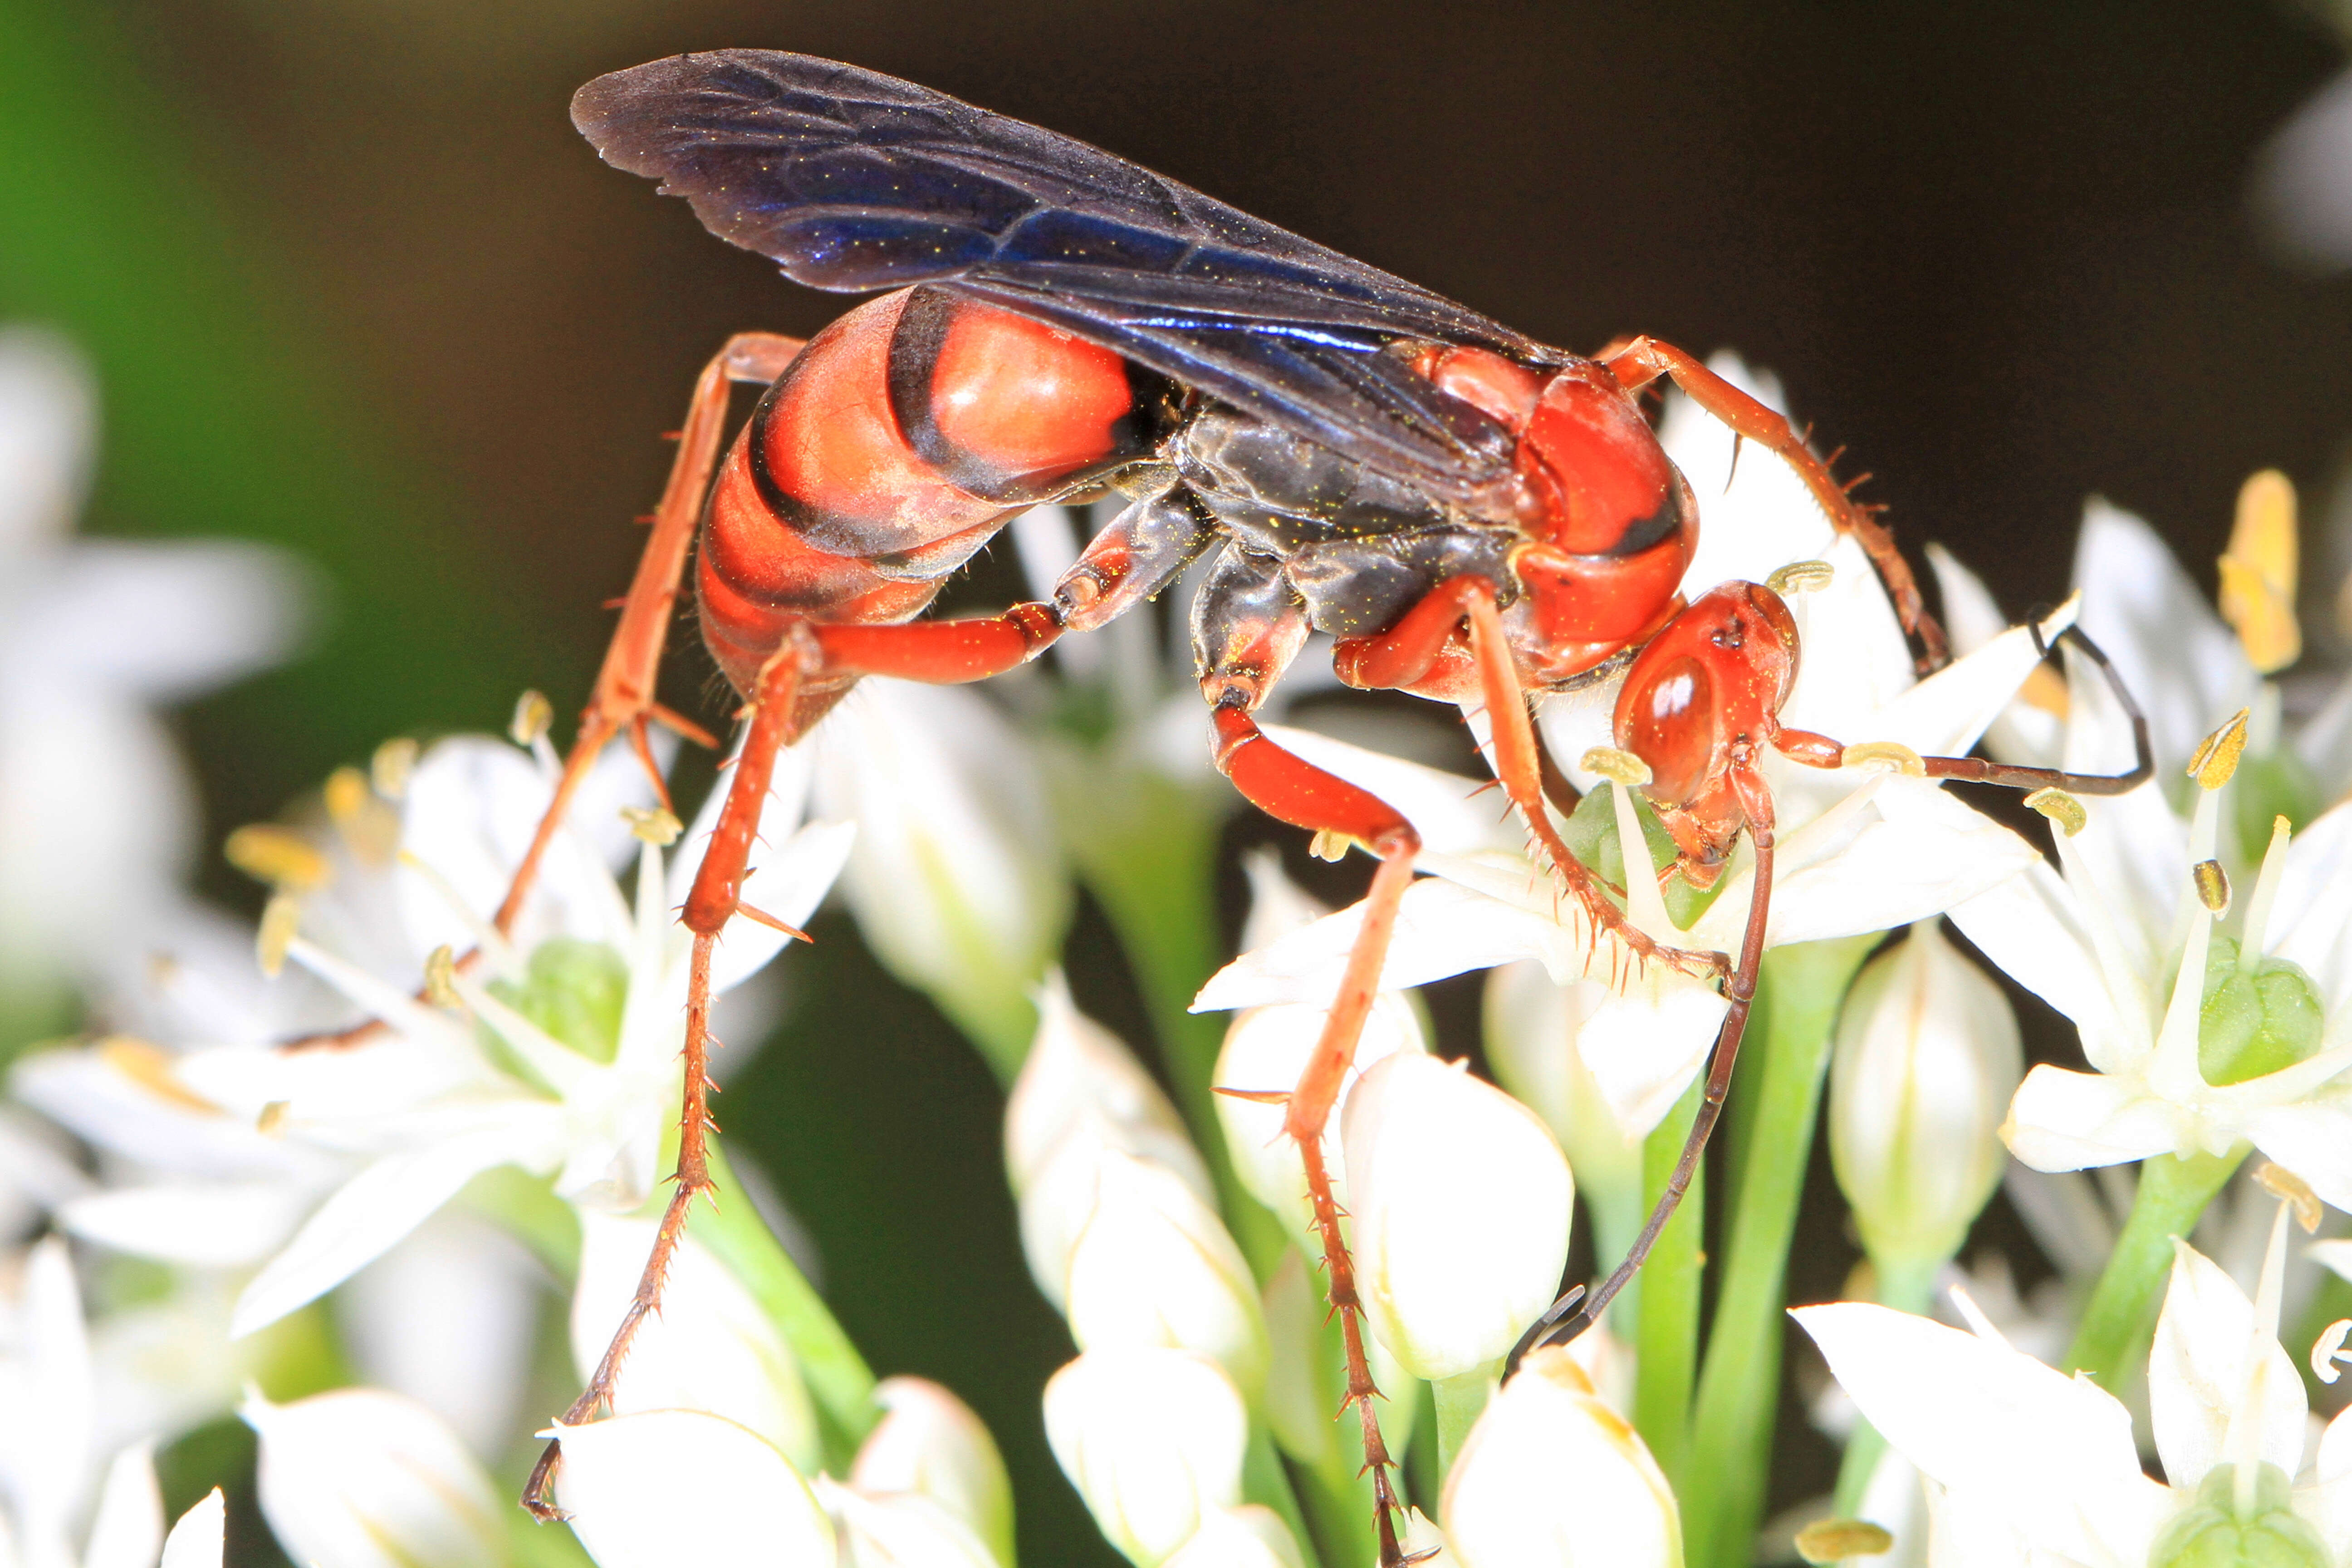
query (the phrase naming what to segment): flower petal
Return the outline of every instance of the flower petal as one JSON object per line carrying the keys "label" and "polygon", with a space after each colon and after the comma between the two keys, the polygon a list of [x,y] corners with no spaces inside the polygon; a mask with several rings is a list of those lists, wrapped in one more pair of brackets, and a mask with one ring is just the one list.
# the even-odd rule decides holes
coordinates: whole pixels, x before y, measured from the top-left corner
{"label": "flower petal", "polygon": [[152,1442],[139,1442],[119,1452],[109,1467],[83,1559],[84,1568],[152,1568],[165,1541],[163,1503],[152,1461]]}
{"label": "flower petal", "polygon": [[2148,716],[2159,772],[2179,769],[2206,732],[2251,699],[2257,679],[2240,645],[2153,529],[2139,518],[2098,499],[2087,505],[2075,558],[2074,582],[2086,593],[2080,624],[2108,656]]}
{"label": "flower petal", "polygon": [[2165,1489],[2142,1475],[2126,1408],[2094,1384],[2068,1377],[2016,1352],[1916,1317],[1864,1303],[1839,1303],[1793,1310],[1864,1415],[1930,1479],[2000,1512],[2042,1550],[2086,1563],[2141,1565],[2169,1501]]}
{"label": "flower petal", "polygon": [[204,1184],[183,1180],[172,1184],[115,1188],[70,1200],[57,1210],[59,1225],[82,1239],[137,1256],[197,1268],[239,1268],[254,1266],[286,1243],[308,1204],[308,1194],[283,1184],[257,1183]]}
{"label": "flower petal", "polygon": [[[2255,1327],[2253,1303],[2220,1267],[2185,1244],[2176,1241],[2175,1261],[2152,1349],[2148,1384],[2151,1426],[2168,1479],[2176,1489],[2192,1489],[2222,1459],[2231,1418],[2246,1402],[2253,1368],[2247,1363]],[[2292,1478],[2300,1466],[2307,1415],[2303,1384],[2291,1360],[2274,1339],[2264,1338],[2260,1412],[2260,1458]]]}
{"label": "flower petal", "polygon": [[557,1494],[576,1535],[601,1568],[673,1568],[681,1563],[743,1564],[747,1568],[832,1568],[837,1559],[833,1527],[805,1481],[782,1455],[750,1431],[720,1417],[693,1411],[669,1410],[628,1415],[544,1433],[563,1442]]}
{"label": "flower petal", "polygon": [[2075,1170],[2135,1161],[2179,1151],[2184,1143],[2172,1107],[2131,1079],[2095,1073],[2074,1072],[2042,1064],[2030,1071],[2013,1100],[2002,1135],[2018,1159],[2037,1170],[2048,1172]]}
{"label": "flower petal", "polygon": [[176,1522],[163,1543],[159,1568],[222,1568],[225,1547],[226,1511],[223,1492],[217,1487],[189,1509]]}
{"label": "flower petal", "polygon": [[438,1568],[494,1568],[505,1561],[504,1507],[487,1474],[446,1424],[415,1401],[379,1390],[346,1387],[279,1405],[251,1394],[238,1413],[257,1433],[261,1449],[257,1476],[260,1504],[274,1533],[294,1561],[350,1568],[403,1568],[429,1562]]}
{"label": "flower petal", "polygon": [[513,1152],[503,1132],[496,1136],[450,1141],[386,1155],[362,1170],[324,1202],[285,1248],[249,1282],[239,1299],[231,1325],[232,1336],[240,1337],[274,1322],[331,1289],[400,1240],[482,1171],[508,1162]]}

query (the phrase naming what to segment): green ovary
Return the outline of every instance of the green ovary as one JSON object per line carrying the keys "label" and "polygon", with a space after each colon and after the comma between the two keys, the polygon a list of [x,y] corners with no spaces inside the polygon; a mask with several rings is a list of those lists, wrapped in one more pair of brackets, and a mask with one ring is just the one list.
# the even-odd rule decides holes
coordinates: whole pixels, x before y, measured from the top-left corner
{"label": "green ovary", "polygon": [[2293,1066],[2315,1055],[2320,1047],[2323,1018],[2315,985],[2300,966],[2283,959],[2263,959],[2252,972],[2241,973],[2237,967],[2239,948],[2233,940],[2215,937],[2209,957],[2200,1029],[2200,1069],[2207,1083],[2219,1087],[2242,1083]]}
{"label": "green ovary", "polygon": [[610,1063],[616,1054],[629,981],[627,963],[615,949],[602,943],[559,937],[541,942],[530,955],[523,983],[494,981],[488,989],[555,1038],[593,1062]]}
{"label": "green ovary", "polygon": [[2198,1489],[2195,1501],[2169,1522],[2157,1539],[2149,1557],[2149,1568],[2326,1568],[2331,1560],[2325,1542],[2314,1527],[2291,1510],[2289,1480],[2277,1466],[2265,1463],[2260,1466],[2252,1508],[2243,1516],[2235,1510],[2233,1466],[2221,1464],[2209,1473]]}

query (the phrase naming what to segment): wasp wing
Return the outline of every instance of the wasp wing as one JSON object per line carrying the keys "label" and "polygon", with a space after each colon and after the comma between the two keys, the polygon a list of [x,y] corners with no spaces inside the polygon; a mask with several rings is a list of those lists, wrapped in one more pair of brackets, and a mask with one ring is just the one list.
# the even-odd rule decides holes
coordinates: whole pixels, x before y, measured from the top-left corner
{"label": "wasp wing", "polygon": [[931,282],[1048,322],[1453,502],[1489,511],[1508,475],[1511,440],[1498,425],[1435,388],[1387,349],[1401,339],[1477,344],[1528,361],[1562,357],[1478,313],[1087,144],[885,75],[807,56],[730,49],[664,59],[593,79],[574,97],[572,119],[606,160],[687,198],[714,234],[780,261],[787,277],[817,289],[861,292]]}

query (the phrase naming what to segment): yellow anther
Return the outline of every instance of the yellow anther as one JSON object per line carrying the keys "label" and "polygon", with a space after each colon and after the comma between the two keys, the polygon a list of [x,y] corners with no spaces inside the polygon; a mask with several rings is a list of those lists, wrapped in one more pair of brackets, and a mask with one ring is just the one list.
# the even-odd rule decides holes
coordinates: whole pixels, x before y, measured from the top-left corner
{"label": "yellow anther", "polygon": [[323,790],[324,803],[330,817],[338,826],[343,826],[354,820],[364,808],[370,796],[371,787],[367,778],[357,767],[344,766],[337,769],[328,778]]}
{"label": "yellow anther", "polygon": [[2205,791],[2220,790],[2233,775],[2248,739],[2250,710],[2242,709],[2226,723],[2205,739],[2195,751],[2186,771]]}
{"label": "yellow anther", "polygon": [[177,1078],[173,1056],[150,1042],[133,1037],[118,1035],[103,1038],[95,1048],[102,1064],[154,1096],[182,1109],[207,1114],[220,1114],[219,1107],[187,1089]]}
{"label": "yellow anther", "polygon": [[2028,794],[2022,801],[2025,805],[2048,818],[2069,837],[2077,836],[2087,824],[2087,813],[2080,800],[2064,790],[2054,787],[2046,787]]}
{"label": "yellow anther", "polygon": [[1926,770],[1924,760],[1915,750],[1899,742],[1881,741],[1844,746],[1841,757],[1841,765],[1847,767],[1876,766],[1909,777],[1925,777]]}
{"label": "yellow anther", "polygon": [[328,814],[348,847],[364,863],[374,867],[388,863],[397,849],[401,828],[399,816],[374,794],[367,775],[356,767],[346,766],[336,770],[328,779],[323,793]]}
{"label": "yellow anther", "polygon": [[2325,1215],[2324,1205],[2313,1188],[2295,1173],[2266,1159],[2253,1172],[2254,1182],[2290,1206],[2298,1223],[2307,1234],[2315,1233]]}
{"label": "yellow anther", "polygon": [[2192,879],[2200,901],[2210,912],[2217,917],[2226,912],[2231,901],[2232,891],[2227,873],[2217,860],[2206,859],[2192,866]]}
{"label": "yellow anther", "polygon": [[1806,560],[1787,564],[1770,574],[1765,584],[1774,592],[1784,596],[1794,593],[1813,592],[1828,587],[1833,580],[1835,571],[1829,563],[1818,560]]}
{"label": "yellow anther", "polygon": [[388,800],[398,800],[404,797],[420,754],[420,744],[413,738],[398,737],[381,743],[373,755],[370,771],[375,791]]}
{"label": "yellow anther", "polygon": [[425,988],[427,1000],[435,1005],[450,1009],[463,1008],[464,1003],[454,984],[456,970],[455,957],[451,945],[444,944],[435,949],[427,957],[425,967]]}
{"label": "yellow anther", "polygon": [[320,849],[292,829],[274,824],[254,824],[234,830],[224,843],[224,853],[230,864],[248,875],[284,891],[313,892],[332,879],[332,863]]}
{"label": "yellow anther", "polygon": [[260,966],[265,976],[274,979],[282,972],[290,942],[298,932],[300,916],[300,901],[289,893],[280,892],[272,896],[266,905],[257,931],[257,952]]}
{"label": "yellow anther", "polygon": [[1580,761],[1583,769],[1621,785],[1631,787],[1645,785],[1652,782],[1653,773],[1646,762],[1634,753],[1612,747],[1594,747],[1585,752]]}
{"label": "yellow anther", "polygon": [[263,1106],[256,1120],[256,1131],[264,1137],[278,1138],[284,1135],[290,1110],[290,1101],[281,1100],[268,1102]]}
{"label": "yellow anther", "polygon": [[1315,858],[1328,862],[1342,861],[1357,842],[1353,837],[1328,829],[1318,830],[1310,843],[1309,853]]}
{"label": "yellow anther", "polygon": [[1830,1520],[1814,1521],[1797,1533],[1794,1543],[1799,1555],[1808,1563],[1819,1564],[1834,1563],[1850,1558],[1881,1555],[1890,1551],[1895,1542],[1890,1532],[1877,1524],[1859,1520]]}
{"label": "yellow anther", "polygon": [[675,842],[683,831],[682,824],[671,812],[659,807],[625,807],[620,812],[634,837],[642,841],[658,847],[667,847]]}
{"label": "yellow anther", "polygon": [[552,705],[546,697],[535,689],[527,689],[518,699],[509,725],[509,735],[518,745],[528,746],[547,734],[552,724],[553,715]]}
{"label": "yellow anther", "polygon": [[2293,665],[2301,652],[2301,635],[2295,613],[2298,547],[2295,492],[2291,482],[2279,471],[2268,468],[2248,478],[2239,493],[2234,525],[2228,547],[2220,559],[2220,611],[2238,635],[2251,662],[2264,674]]}

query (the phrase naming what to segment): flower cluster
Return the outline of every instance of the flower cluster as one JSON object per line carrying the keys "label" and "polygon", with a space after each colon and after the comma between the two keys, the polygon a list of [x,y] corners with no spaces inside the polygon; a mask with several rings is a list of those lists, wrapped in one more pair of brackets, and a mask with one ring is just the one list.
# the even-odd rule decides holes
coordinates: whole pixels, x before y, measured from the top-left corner
{"label": "flower cluster", "polygon": [[[2214,612],[2142,522],[2094,505],[2071,600],[2017,627],[1958,562],[1935,560],[1959,658],[1921,677],[1878,574],[1788,468],[1673,397],[1661,433],[1708,520],[1685,595],[1740,579],[1785,588],[1802,654],[1782,721],[1842,743],[1845,766],[1764,762],[1778,823],[1769,890],[1750,846],[1697,886],[1609,732],[1613,685],[1546,699],[1536,717],[1569,784],[1549,825],[1657,943],[1730,954],[1768,890],[1759,983],[1726,1141],[1629,1289],[1567,1343],[1525,1342],[1559,1295],[1627,1255],[1677,1163],[1733,994],[1697,966],[1643,961],[1572,899],[1479,778],[1298,723],[1266,725],[1282,745],[1404,812],[1424,848],[1324,1139],[1374,1394],[1360,1405],[1285,1101],[1318,1047],[1366,910],[1318,904],[1267,850],[1250,854],[1238,942],[1219,927],[1217,839],[1228,796],[1205,762],[1189,668],[1140,612],[991,694],[867,680],[780,762],[762,805],[756,862],[711,965],[720,1076],[738,1069],[774,1016],[767,973],[829,896],[893,975],[932,999],[1005,1085],[1003,1154],[1028,1273],[1068,1328],[1068,1358],[1036,1391],[1045,1445],[1110,1547],[1140,1568],[1360,1568],[1391,1530],[1411,1560],[1476,1567],[1743,1565],[1762,1531],[1813,1563],[2337,1563],[2352,1552],[2345,1420],[2312,1442],[2295,1351],[2332,1384],[2350,1326],[2317,1327],[2352,1241],[2290,1249],[2288,1222],[2352,1206],[2352,683],[2308,703],[2279,679],[2300,657],[2293,495],[2272,475],[2249,484]],[[558,787],[545,700],[527,697],[509,736],[395,742],[226,849],[268,893],[247,931],[179,891],[182,807],[141,703],[279,655],[298,620],[284,564],[228,551],[149,557],[58,543],[86,443],[86,390],[54,344],[0,338],[0,538],[53,585],[1,605],[0,787],[41,830],[0,868],[0,1024],[57,1035],[12,1062],[0,1142],[0,1564],[216,1564],[245,1488],[289,1557],[331,1568],[400,1563],[1015,1568],[1013,1479],[982,1419],[936,1382],[876,1374],[831,1311],[786,1203],[743,1158],[713,1157],[722,1198],[647,1279],[677,1154],[691,944],[676,914],[714,839],[722,788],[686,824],[668,808],[667,747],[601,758],[572,800],[515,920],[494,917]],[[1843,1300],[1796,1314],[1838,1382],[1813,1410],[1845,1455],[1834,1492],[1766,1521],[1790,1254],[1817,1124],[1863,1256]],[[2156,777],[2117,796],[2034,793],[2047,843],[1942,786],[1918,759],[1966,754],[2095,776],[2130,764],[2133,716],[2094,663],[2043,663],[2070,626],[2101,646],[2147,716]],[[168,680],[33,635],[81,579],[117,603],[169,578],[224,622],[187,621]],[[1081,887],[1118,938],[1152,1037],[1129,1039],[1083,1012],[1057,963]],[[1997,1256],[1964,1259],[1978,1216],[2004,1190],[2063,1277],[2022,1301]],[[2075,1026],[2082,1064],[2029,1063],[2007,994],[1955,936]],[[62,797],[43,766],[128,736],[116,771],[164,805]],[[1041,508],[1012,530],[1027,571],[1050,583],[1077,546],[1069,513]],[[165,1507],[205,1431],[243,1427],[258,1458]],[[1476,1064],[1418,988],[1486,970]],[[541,1529],[509,1502],[546,1437],[568,1532]],[[69,889],[42,841],[74,816],[104,840]],[[604,1403],[548,1418],[642,1316]],[[1375,1517],[1372,1441],[1395,1461],[1398,1517]]]}

